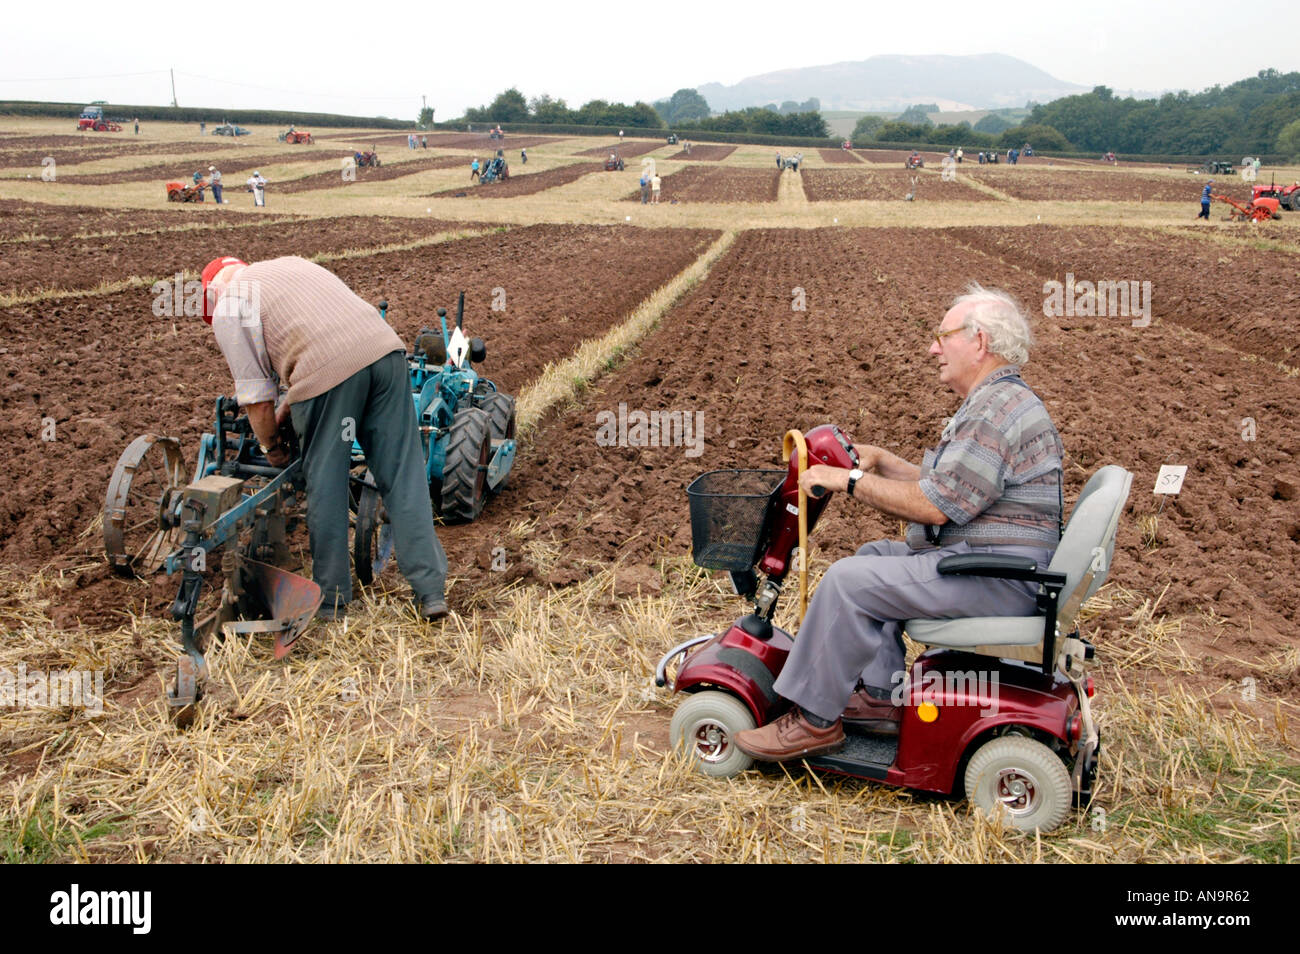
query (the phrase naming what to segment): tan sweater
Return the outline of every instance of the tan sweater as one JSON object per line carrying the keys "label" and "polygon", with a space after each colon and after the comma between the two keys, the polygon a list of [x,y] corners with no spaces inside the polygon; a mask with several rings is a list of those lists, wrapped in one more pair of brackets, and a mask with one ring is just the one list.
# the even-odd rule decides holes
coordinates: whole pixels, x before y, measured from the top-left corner
{"label": "tan sweater", "polygon": [[214,308],[213,329],[234,375],[240,404],[275,398],[274,376],[288,388],[287,399],[292,403],[319,396],[389,353],[404,350],[403,342],[372,306],[352,292],[342,280],[324,268],[299,257],[284,257],[253,264],[239,271]]}

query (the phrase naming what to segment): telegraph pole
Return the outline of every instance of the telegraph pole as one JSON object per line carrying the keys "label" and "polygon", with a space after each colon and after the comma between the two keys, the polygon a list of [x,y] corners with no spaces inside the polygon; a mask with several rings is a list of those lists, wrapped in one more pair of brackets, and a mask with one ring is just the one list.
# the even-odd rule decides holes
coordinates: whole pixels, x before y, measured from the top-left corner
{"label": "telegraph pole", "polygon": [[174,108],[178,106],[175,87],[174,72],[174,68],[170,68],[172,95],[173,93],[172,104]]}

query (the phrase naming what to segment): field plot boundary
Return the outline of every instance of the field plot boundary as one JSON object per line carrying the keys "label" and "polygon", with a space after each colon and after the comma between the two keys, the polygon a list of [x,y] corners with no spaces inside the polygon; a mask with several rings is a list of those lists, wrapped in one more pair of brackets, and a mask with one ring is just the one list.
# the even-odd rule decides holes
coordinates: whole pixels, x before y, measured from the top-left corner
{"label": "field plot boundary", "polygon": [[[507,231],[509,226],[500,225],[488,228],[444,231],[405,242],[348,249],[338,252],[324,252],[304,257],[318,264],[411,250],[432,245]],[[112,282],[105,282],[88,289],[47,289],[18,294],[0,295],[0,308],[5,308],[66,299],[92,297],[116,293],[134,287],[151,286],[157,282],[172,280],[174,276],[134,276]],[[199,277],[199,270],[187,269],[182,272],[182,279],[189,280]]]}
{"label": "field plot boundary", "polygon": [[645,299],[628,319],[599,338],[584,341],[569,359],[544,369],[536,379],[522,390],[518,398],[517,411],[519,428],[525,435],[533,431],[551,407],[576,397],[577,393],[653,330],[666,312],[708,275],[712,267],[730,248],[739,232],[729,230],[725,232],[693,263]]}

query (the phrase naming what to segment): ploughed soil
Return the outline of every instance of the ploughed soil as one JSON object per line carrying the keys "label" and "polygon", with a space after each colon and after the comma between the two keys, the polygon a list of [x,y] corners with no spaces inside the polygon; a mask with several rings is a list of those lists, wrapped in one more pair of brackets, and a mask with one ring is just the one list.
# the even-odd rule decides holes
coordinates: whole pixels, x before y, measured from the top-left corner
{"label": "ploughed soil", "polygon": [[[355,182],[384,181],[417,174],[425,171],[450,168],[468,164],[462,156],[423,156],[413,160],[386,163],[381,154],[379,167],[355,167]],[[326,172],[316,173],[268,186],[268,191],[273,193],[288,194],[338,187],[342,188],[351,183],[343,179],[343,168],[341,162],[336,161],[336,167]],[[344,157],[350,157],[354,153],[348,152]]]}
{"label": "ploughed soil", "polygon": [[[967,162],[962,165],[963,172],[1013,198],[1029,200],[1085,200],[1186,202],[1196,212],[1199,208],[1200,195],[1207,180],[1204,176],[1188,174],[1159,176],[1110,170],[1073,169],[1067,172],[1057,172],[1042,165],[1032,169],[1023,169],[1016,166],[981,166]],[[1242,201],[1249,199],[1250,188],[1237,177],[1217,177],[1214,190]],[[1213,214],[1228,208],[1216,202]]]}
{"label": "ploughed soil", "polygon": [[[274,153],[241,154],[226,157],[198,154],[190,158],[111,172],[91,173],[58,173],[58,181],[73,184],[111,184],[154,180],[191,182],[194,171],[200,172],[206,181],[209,165],[216,165],[223,175],[227,188],[234,184],[236,175],[250,175],[258,167],[301,157],[281,151]],[[351,151],[326,149],[313,152],[310,159],[339,160],[352,155]]]}
{"label": "ploughed soil", "polygon": [[400,243],[441,232],[474,226],[444,220],[361,216],[259,224],[236,228],[218,227],[105,238],[48,240],[0,244],[0,293],[27,293],[42,289],[85,289],[135,276],[157,279],[188,271],[197,272],[210,260],[221,255],[232,255],[251,262],[291,254],[312,254]]}
{"label": "ploughed soil", "polygon": [[[1131,282],[1150,283],[1150,316],[1154,322],[1198,331],[1243,353],[1300,368],[1300,255],[1256,248],[1243,242],[1235,247],[1197,237],[1142,230],[1117,230],[1112,228],[1031,226],[1022,228],[962,228],[943,230],[955,240],[1063,285],[1072,274],[1077,293],[1070,299],[1062,286],[1062,301],[1073,301],[1076,317],[1099,309],[1086,300],[1088,286],[1078,289],[1078,282],[1129,282],[1130,313],[1134,302]],[[1104,323],[1126,323],[1126,316],[1096,319]],[[1108,290],[1096,300],[1112,311]],[[1033,303],[1041,305],[1046,295],[1040,290]],[[1249,225],[1240,226],[1246,236],[1255,237]]]}
{"label": "ploughed soil", "polygon": [[863,160],[856,155],[853,151],[842,149],[834,149],[825,148],[817,150],[824,162],[832,164],[860,164]]}
{"label": "ploughed soil", "polygon": [[[485,131],[481,133],[427,133],[430,148],[482,149],[486,155],[495,155],[496,149],[514,149],[529,148],[545,143],[558,141],[567,137],[507,134],[506,140],[494,140]],[[389,134],[382,135],[359,136],[348,134],[317,138],[334,138],[365,141],[380,145],[409,149],[406,134]],[[417,144],[416,152],[424,149]]]}
{"label": "ploughed soil", "polygon": [[[716,167],[688,166],[681,170],[663,177],[661,183],[661,201],[734,203],[773,202],[777,200],[781,173],[775,169],[769,170],[735,167],[720,168]],[[625,197],[624,201],[640,201],[640,188]]]}
{"label": "ploughed soil", "polygon": [[568,184],[590,173],[603,171],[603,165],[584,162],[558,167],[539,173],[524,173],[516,171],[525,167],[520,164],[510,165],[511,173],[510,178],[481,183],[476,180],[460,187],[433,193],[433,198],[462,198],[503,199],[533,194]]}
{"label": "ploughed soil", "polygon": [[694,144],[693,142],[690,154],[686,153],[684,149],[667,157],[672,160],[707,161],[716,161],[725,159],[736,150],[736,146]]}
{"label": "ploughed soil", "polygon": [[131,231],[143,229],[170,229],[202,223],[221,224],[221,209],[209,203],[180,205],[162,210],[141,210],[46,204],[14,199],[0,199],[0,245],[19,236],[43,235],[53,239],[65,238],[73,235]]}
{"label": "ploughed soil", "polygon": [[578,156],[587,156],[603,159],[608,157],[611,153],[616,154],[625,159],[642,155],[666,145],[663,140],[653,141],[632,140],[621,143],[614,143],[607,147],[597,147],[573,153]]}
{"label": "ploughed soil", "polygon": [[[911,150],[860,149],[855,151],[859,158],[868,163],[896,165],[903,168],[907,159],[911,154]],[[920,153],[926,167],[932,166],[937,167],[946,153],[922,151]]]}
{"label": "ploughed soil", "polygon": [[[839,230],[832,239],[816,230],[746,231],[701,284],[676,307],[627,363],[603,379],[580,406],[549,418],[522,457],[512,484],[467,534],[447,539],[452,567],[471,574],[470,587],[494,583],[484,548],[520,519],[535,519],[534,541],[551,541],[559,555],[541,563],[522,552],[508,555],[513,572],[563,585],[615,560],[634,568],[691,552],[685,485],[702,472],[722,468],[778,467],[783,431],[836,422],[858,442],[879,444],[912,461],[933,443],[960,400],[940,383],[929,341],[950,300],[971,279],[1006,288],[1034,309],[1041,301],[1044,275],[1025,262],[1009,262],[936,233],[899,229]],[[1038,344],[1024,375],[1052,413],[1066,446],[1065,489],[1067,508],[1098,466],[1118,462],[1136,475],[1120,529],[1111,581],[1160,596],[1159,612],[1185,617],[1182,645],[1209,658],[1206,678],[1236,680],[1250,673],[1238,660],[1256,660],[1292,648],[1300,593],[1292,584],[1300,568],[1300,465],[1295,458],[1294,422],[1300,412],[1300,381],[1269,364],[1244,362],[1229,338],[1198,335],[1159,321],[1144,329],[1110,319],[1044,318],[1036,317]],[[843,499],[835,499],[815,531],[816,546],[826,558],[849,556],[862,541],[899,534],[898,522]],[[601,412],[618,413],[675,412],[692,427],[655,447],[598,445]],[[1189,465],[1182,494],[1168,500],[1148,536],[1138,528],[1160,508],[1152,487],[1163,463]],[[791,312],[791,287],[805,288],[807,312]],[[1103,638],[1124,622],[1113,612],[1098,620]],[[1201,609],[1227,619],[1227,629],[1202,622]],[[1243,440],[1243,419],[1256,422],[1257,440]],[[1180,273],[1187,265],[1161,258],[1162,269]],[[1101,242],[1120,237],[1115,231],[1090,233]],[[1268,687],[1278,693],[1300,691],[1297,685]]]}
{"label": "ploughed soil", "polygon": [[[11,487],[0,502],[0,564],[30,569],[52,562],[60,566],[96,565],[78,579],[76,590],[58,596],[55,614],[58,625],[116,626],[127,608],[139,611],[151,588],[107,579],[98,520],[109,479],[121,451],[139,434],[149,432],[177,437],[192,468],[200,434],[209,429],[214,400],[233,389],[229,371],[207,327],[198,318],[160,318],[153,315],[150,288],[0,309],[0,439],[9,450],[6,462]],[[481,371],[513,395],[549,362],[569,356],[582,340],[598,336],[627,317],[641,300],[691,262],[718,234],[710,231],[542,225],[416,249],[337,261],[330,266],[365,300],[389,300],[389,318],[404,341],[410,342],[422,326],[437,326],[436,306],[446,306],[454,317],[457,292],[466,291],[465,331],[486,341],[487,355]],[[279,251],[309,252],[318,233],[303,229],[295,245]],[[491,310],[496,288],[503,289],[504,311]],[[232,247],[242,230],[229,231]]]}
{"label": "ploughed soil", "polygon": [[879,201],[902,200],[915,189],[915,201],[940,200],[979,201],[995,201],[992,196],[964,184],[960,171],[954,181],[944,181],[939,174],[925,171],[910,171],[903,169],[805,169],[800,170],[806,196],[811,201],[875,200]]}

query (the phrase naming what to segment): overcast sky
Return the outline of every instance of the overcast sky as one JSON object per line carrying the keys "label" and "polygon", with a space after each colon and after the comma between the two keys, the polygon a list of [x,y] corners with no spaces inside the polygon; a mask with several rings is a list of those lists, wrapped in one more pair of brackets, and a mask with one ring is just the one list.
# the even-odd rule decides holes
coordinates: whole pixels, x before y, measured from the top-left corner
{"label": "overcast sky", "polygon": [[296,109],[415,119],[424,94],[439,120],[451,119],[513,84],[530,98],[546,91],[575,107],[594,97],[627,102],[664,97],[680,87],[738,80],[767,71],[862,59],[881,54],[1008,54],[1022,59],[1065,81],[1120,90],[1199,89],[1253,75],[1261,69],[1300,70],[1295,4],[1273,0],[1236,5],[1206,0],[1145,5],[1133,0],[1073,0],[1067,3],[973,0],[857,5],[851,0],[827,3],[718,0],[675,4],[490,0],[420,3],[402,0],[334,5],[273,2],[227,5],[145,2],[121,4],[65,0],[7,6],[0,41],[0,98],[165,105],[172,99],[168,69],[176,70],[176,95],[181,106]]}

